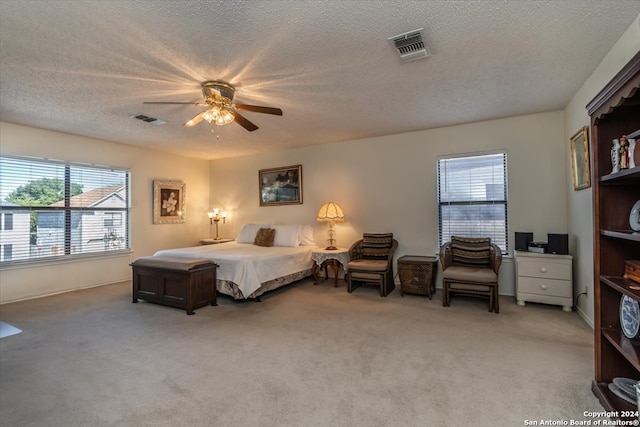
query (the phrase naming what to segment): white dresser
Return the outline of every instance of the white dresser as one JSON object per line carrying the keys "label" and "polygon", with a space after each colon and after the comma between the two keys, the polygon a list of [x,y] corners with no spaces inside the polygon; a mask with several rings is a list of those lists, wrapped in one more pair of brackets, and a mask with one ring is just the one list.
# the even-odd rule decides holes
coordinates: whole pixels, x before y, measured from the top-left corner
{"label": "white dresser", "polygon": [[524,306],[526,301],[540,303],[560,305],[564,311],[571,311],[573,303],[572,268],[572,255],[541,254],[537,253],[516,251],[515,255],[516,261],[516,300],[518,305]]}

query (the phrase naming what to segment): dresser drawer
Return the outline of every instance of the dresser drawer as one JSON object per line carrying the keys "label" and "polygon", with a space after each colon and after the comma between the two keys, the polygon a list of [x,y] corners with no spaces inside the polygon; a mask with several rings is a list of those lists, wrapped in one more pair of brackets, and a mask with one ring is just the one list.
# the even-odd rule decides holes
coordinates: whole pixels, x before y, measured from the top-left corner
{"label": "dresser drawer", "polygon": [[534,261],[522,260],[517,263],[518,275],[520,277],[528,277],[552,279],[563,280],[571,280],[572,276],[572,268],[570,262],[555,262],[551,260],[540,260]]}
{"label": "dresser drawer", "polygon": [[572,286],[571,281],[561,280],[532,278],[530,277],[519,277],[517,290],[518,294],[522,293],[531,294],[572,298]]}

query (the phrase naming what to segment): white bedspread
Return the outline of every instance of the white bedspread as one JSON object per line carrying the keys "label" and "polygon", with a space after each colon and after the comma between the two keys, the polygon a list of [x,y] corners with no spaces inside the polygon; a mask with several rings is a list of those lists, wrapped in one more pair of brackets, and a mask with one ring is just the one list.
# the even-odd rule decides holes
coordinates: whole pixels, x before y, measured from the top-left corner
{"label": "white bedspread", "polygon": [[251,294],[260,287],[262,283],[311,268],[312,263],[311,256],[312,246],[286,247],[263,247],[250,244],[228,242],[219,244],[198,246],[157,251],[154,255],[173,256],[192,258],[204,258],[213,260],[220,266],[217,270],[217,279],[233,281],[241,291],[245,298]]}

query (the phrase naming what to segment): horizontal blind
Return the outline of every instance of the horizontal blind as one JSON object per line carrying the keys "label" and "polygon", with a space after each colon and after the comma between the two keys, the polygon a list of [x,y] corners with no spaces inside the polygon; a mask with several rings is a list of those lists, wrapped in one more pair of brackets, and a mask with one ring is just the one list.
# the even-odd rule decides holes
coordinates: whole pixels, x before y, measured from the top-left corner
{"label": "horizontal blind", "polygon": [[59,257],[116,251],[130,248],[129,227],[130,210],[129,191],[129,174],[128,170],[45,160],[8,157],[0,157],[0,263],[37,261]]}
{"label": "horizontal blind", "polygon": [[439,217],[439,246],[451,240],[451,236],[482,237],[488,237],[506,253],[508,249],[507,180],[506,153],[500,153],[460,157],[444,158],[438,160],[438,195]]}

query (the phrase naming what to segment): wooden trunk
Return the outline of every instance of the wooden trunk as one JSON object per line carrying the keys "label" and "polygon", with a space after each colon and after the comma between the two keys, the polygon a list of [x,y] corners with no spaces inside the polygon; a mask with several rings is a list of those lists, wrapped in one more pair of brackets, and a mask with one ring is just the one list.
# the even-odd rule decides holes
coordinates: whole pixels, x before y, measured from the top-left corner
{"label": "wooden trunk", "polygon": [[217,305],[216,278],[216,272],[217,264],[210,260],[201,259],[157,256],[140,258],[131,263],[133,271],[133,303],[137,303],[139,299],[168,306],[184,309],[188,315],[194,314],[194,309],[210,304],[214,306]]}

